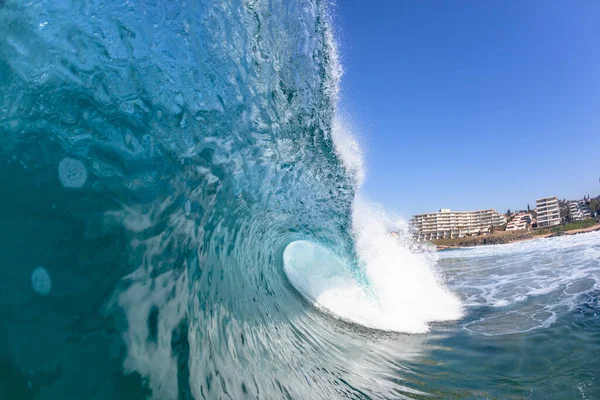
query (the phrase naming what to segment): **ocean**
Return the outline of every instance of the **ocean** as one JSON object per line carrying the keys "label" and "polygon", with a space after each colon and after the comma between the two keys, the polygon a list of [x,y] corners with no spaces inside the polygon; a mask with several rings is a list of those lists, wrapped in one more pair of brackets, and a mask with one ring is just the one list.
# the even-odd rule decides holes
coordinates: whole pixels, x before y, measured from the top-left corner
{"label": "ocean", "polygon": [[0,399],[416,399],[600,398],[599,233],[443,252],[414,242],[408,224],[368,201],[360,188],[367,177],[360,145],[337,108],[342,67],[338,57],[331,3],[317,0],[259,0],[179,2],[156,0],[33,1],[0,0],[0,241]]}

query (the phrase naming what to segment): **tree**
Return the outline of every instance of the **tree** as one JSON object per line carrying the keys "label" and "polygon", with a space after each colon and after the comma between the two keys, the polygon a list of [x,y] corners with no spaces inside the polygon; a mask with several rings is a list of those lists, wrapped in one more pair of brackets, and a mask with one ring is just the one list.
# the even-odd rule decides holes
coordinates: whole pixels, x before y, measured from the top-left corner
{"label": "tree", "polygon": [[561,207],[559,210],[561,218],[563,223],[567,223],[571,221],[571,216],[569,207]]}
{"label": "tree", "polygon": [[531,210],[530,211],[530,206],[528,202],[527,207],[527,211],[530,212]]}
{"label": "tree", "polygon": [[510,216],[511,215],[511,211],[509,208],[506,213],[507,216]]}
{"label": "tree", "polygon": [[590,199],[589,205],[590,211],[591,209],[592,214],[596,214],[599,210],[600,209],[600,205],[598,199],[596,198],[591,200]]}

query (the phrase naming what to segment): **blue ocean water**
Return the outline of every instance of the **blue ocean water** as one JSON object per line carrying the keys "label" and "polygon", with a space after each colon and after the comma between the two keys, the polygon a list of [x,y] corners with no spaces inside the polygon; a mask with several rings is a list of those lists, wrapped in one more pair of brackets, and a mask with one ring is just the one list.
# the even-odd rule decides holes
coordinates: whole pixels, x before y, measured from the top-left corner
{"label": "blue ocean water", "polygon": [[599,399],[600,393],[600,232],[584,234],[454,251],[442,252],[439,263],[448,278],[447,284],[462,297],[466,310],[464,319],[440,329],[446,332],[438,349],[432,351],[432,358],[443,362],[428,370],[435,370],[433,382],[445,391],[453,387],[459,398]]}
{"label": "blue ocean water", "polygon": [[598,234],[438,254],[411,241],[405,224],[362,199],[359,192],[364,175],[360,148],[335,111],[341,74],[327,1],[256,0],[187,2],[146,1],[0,1],[0,232],[0,399],[230,399],[565,398],[598,398],[599,363],[598,281]]}

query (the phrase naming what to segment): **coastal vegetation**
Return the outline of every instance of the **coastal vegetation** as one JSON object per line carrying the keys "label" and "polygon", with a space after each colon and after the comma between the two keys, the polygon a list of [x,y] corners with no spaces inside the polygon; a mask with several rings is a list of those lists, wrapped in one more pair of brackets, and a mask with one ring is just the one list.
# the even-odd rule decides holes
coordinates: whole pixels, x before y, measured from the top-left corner
{"label": "coastal vegetation", "polygon": [[598,223],[596,219],[592,218],[589,218],[584,220],[580,221],[571,222],[564,225],[557,226],[552,228],[540,229],[534,232],[538,235],[541,235],[550,233],[554,233],[563,232],[581,229],[585,229],[593,226]]}
{"label": "coastal vegetation", "polygon": [[551,228],[539,229],[531,231],[526,229],[519,231],[505,231],[497,230],[488,235],[433,240],[432,243],[440,249],[449,248],[478,246],[481,245],[502,244],[532,239],[559,235],[564,234],[570,234],[577,233],[581,230],[588,230],[596,226],[600,229],[599,221],[593,218],[590,218],[582,221],[573,222],[563,225]]}
{"label": "coastal vegetation", "polygon": [[470,237],[468,237],[441,239],[433,240],[432,243],[436,245],[438,249],[462,247],[469,247],[482,245],[499,244],[503,244],[518,241],[532,239],[535,237],[533,233],[524,230],[522,231],[515,231],[511,232],[497,231],[494,234]]}

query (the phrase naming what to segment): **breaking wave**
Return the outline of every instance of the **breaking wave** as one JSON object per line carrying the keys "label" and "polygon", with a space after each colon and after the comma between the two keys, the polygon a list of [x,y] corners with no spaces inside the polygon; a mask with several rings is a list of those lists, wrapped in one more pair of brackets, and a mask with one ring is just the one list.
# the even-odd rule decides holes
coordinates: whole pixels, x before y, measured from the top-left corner
{"label": "breaking wave", "polygon": [[[176,398],[185,392],[196,398],[243,397],[249,393],[262,398],[301,397],[322,398],[354,397],[358,391],[376,387],[376,392],[398,393],[398,384],[392,384],[382,375],[374,378],[368,361],[351,371],[345,361],[348,350],[361,344],[344,339],[342,331],[350,326],[411,333],[426,332],[431,322],[460,318],[461,302],[445,288],[433,267],[436,258],[430,251],[413,252],[406,226],[356,194],[365,178],[361,148],[335,113],[341,69],[333,39],[329,5],[322,1],[242,1],[170,2],[160,1],[22,2],[7,0],[0,3],[0,172],[6,192],[1,205],[8,237],[6,269],[31,273],[30,282],[3,291],[12,306],[9,320],[49,309],[65,318],[52,329],[73,339],[54,356],[65,364],[81,362],[82,347],[103,349],[89,356],[97,370],[89,376],[66,367],[66,384],[102,374],[103,353],[120,362],[126,374],[134,374],[154,398]],[[28,360],[40,366],[50,350],[45,348]],[[51,343],[41,333],[35,338],[41,343]]]}

